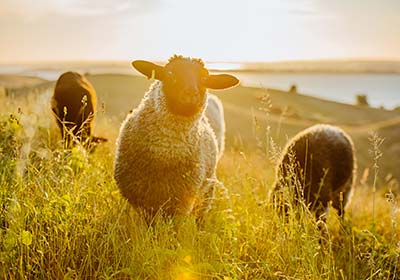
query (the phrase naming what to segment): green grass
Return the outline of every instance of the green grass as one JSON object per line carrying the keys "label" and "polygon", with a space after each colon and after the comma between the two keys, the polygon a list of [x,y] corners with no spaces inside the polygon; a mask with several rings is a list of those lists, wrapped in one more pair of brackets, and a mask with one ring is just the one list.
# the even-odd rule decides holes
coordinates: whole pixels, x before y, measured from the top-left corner
{"label": "green grass", "polygon": [[[110,142],[98,147],[92,155],[79,148],[66,151],[62,149],[56,125],[47,111],[47,100],[45,96],[26,100],[0,100],[5,104],[0,115],[0,195],[0,278],[11,279],[222,279],[398,279],[400,275],[400,239],[398,198],[392,185],[377,185],[375,193],[364,176],[356,188],[344,222],[339,221],[334,211],[330,213],[326,225],[319,226],[308,211],[298,206],[285,218],[278,215],[270,198],[274,175],[273,157],[280,148],[271,149],[266,136],[278,133],[275,127],[268,132],[254,124],[253,137],[259,140],[258,147],[248,148],[233,135],[229,136],[227,150],[218,167],[218,176],[228,191],[219,190],[212,209],[199,225],[193,217],[178,217],[167,220],[157,218],[151,227],[147,226],[141,215],[122,198],[113,180],[114,144],[119,125],[118,115],[99,113],[96,126],[97,135],[109,137]],[[378,167],[385,159],[385,153],[382,158],[376,158]],[[385,176],[385,170],[380,170],[377,176]],[[370,165],[374,164],[374,157],[369,157]]]}

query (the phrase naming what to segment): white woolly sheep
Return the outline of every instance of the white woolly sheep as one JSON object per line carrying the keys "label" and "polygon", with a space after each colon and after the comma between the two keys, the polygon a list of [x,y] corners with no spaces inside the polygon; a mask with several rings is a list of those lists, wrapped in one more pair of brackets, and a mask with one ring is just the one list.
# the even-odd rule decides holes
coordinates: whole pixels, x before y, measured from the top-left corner
{"label": "white woolly sheep", "polygon": [[337,209],[339,216],[343,217],[345,212],[345,207],[351,197],[353,185],[355,180],[356,161],[354,153],[354,146],[350,136],[338,127],[327,125],[315,125],[298,133],[286,146],[279,164],[277,168],[277,179],[275,185],[275,195],[282,191],[284,188],[289,187],[290,193],[293,193],[295,201],[302,200],[319,219],[327,210],[331,201],[333,208]]}
{"label": "white woolly sheep", "polygon": [[[174,55],[164,67],[147,61],[133,61],[132,66],[149,78],[153,77],[157,80],[152,85],[137,108],[126,118],[121,127],[117,143],[114,171],[114,178],[123,196],[135,207],[143,209],[152,216],[159,211],[168,215],[195,213],[199,215],[207,211],[213,198],[215,189],[220,183],[216,177],[216,166],[221,152],[214,132],[205,113],[208,97],[207,88],[216,89],[224,89],[237,85],[239,81],[231,75],[210,75],[200,59],[195,59]],[[216,127],[224,127],[220,122]],[[214,105],[209,105],[211,112]],[[209,100],[216,100],[213,96]]]}

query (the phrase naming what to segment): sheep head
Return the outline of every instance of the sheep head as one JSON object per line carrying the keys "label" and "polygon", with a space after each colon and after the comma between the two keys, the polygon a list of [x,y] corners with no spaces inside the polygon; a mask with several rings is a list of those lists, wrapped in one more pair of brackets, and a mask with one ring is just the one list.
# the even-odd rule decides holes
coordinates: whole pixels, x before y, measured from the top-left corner
{"label": "sheep head", "polygon": [[234,76],[225,74],[217,75],[211,75],[204,65],[203,60],[174,55],[165,66],[161,66],[148,61],[138,60],[131,62],[134,68],[149,78],[153,78],[163,82],[163,91],[166,97],[167,108],[173,114],[190,117],[201,111],[206,101],[206,89],[224,89],[232,87],[238,84],[239,80]]}

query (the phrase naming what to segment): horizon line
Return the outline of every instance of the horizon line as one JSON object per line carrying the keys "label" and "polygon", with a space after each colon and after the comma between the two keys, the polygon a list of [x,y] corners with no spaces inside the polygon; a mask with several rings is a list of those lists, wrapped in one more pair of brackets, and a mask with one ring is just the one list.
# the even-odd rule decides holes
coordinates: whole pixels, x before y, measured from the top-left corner
{"label": "horizon line", "polygon": [[[299,63],[322,62],[400,62],[400,57],[343,57],[339,58],[331,58],[297,59],[269,60],[246,60],[231,61],[221,60],[204,60],[205,63],[213,64],[217,63],[236,64],[262,64],[285,63]],[[28,60],[0,61],[0,65],[25,64],[45,64],[68,63],[88,63],[86,64],[95,63],[124,63],[133,61],[135,59],[78,59],[46,60],[48,59],[40,60],[34,59],[32,60]],[[155,62],[164,63],[168,60],[161,60],[156,59],[150,60]]]}

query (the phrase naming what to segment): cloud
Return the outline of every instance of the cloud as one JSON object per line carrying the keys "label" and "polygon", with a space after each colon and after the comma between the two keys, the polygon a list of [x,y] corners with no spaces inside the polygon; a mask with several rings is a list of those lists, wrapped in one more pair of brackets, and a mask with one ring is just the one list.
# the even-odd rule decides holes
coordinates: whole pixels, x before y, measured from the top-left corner
{"label": "cloud", "polygon": [[111,16],[129,14],[138,14],[145,13],[157,8],[160,4],[160,0],[149,0],[145,1],[137,0],[116,0],[112,1],[108,0],[75,0],[71,1],[64,1],[61,13],[73,16]]}
{"label": "cloud", "polygon": [[54,5],[55,1],[45,0],[30,1],[26,0],[2,0],[0,6],[0,16],[3,17],[22,17],[20,18],[27,17],[36,17],[41,16],[50,12],[55,9]]}
{"label": "cloud", "polygon": [[338,0],[334,1],[318,0],[201,0],[34,0],[0,0],[0,33],[7,44],[0,45],[0,60],[27,59],[123,59],[135,57],[142,57],[148,59],[165,59],[175,52],[217,60],[254,60],[259,59],[270,60],[315,57],[331,57],[359,55],[364,56],[398,55],[400,31],[394,27],[400,25],[400,0]]}
{"label": "cloud", "polygon": [[334,14],[340,17],[351,17],[363,15],[364,16],[376,15],[378,16],[399,15],[400,11],[400,0],[351,0],[353,1],[343,0],[328,1],[322,0],[314,0],[316,5],[317,9],[325,13]]}
{"label": "cloud", "polygon": [[254,0],[252,1],[243,1],[243,5],[248,5],[252,9],[258,10],[261,7],[266,15],[273,16],[285,15],[289,14],[292,16],[313,15],[317,13],[315,2],[317,0],[295,0],[297,1],[289,0]]}
{"label": "cloud", "polygon": [[137,0],[37,0],[33,1],[29,0],[1,0],[0,9],[0,16],[5,17],[17,17],[23,20],[33,20],[46,15],[61,15],[71,17],[111,16],[130,14],[139,14],[149,12],[160,6],[160,0],[149,0],[145,1]]}

